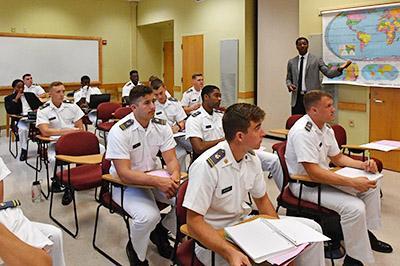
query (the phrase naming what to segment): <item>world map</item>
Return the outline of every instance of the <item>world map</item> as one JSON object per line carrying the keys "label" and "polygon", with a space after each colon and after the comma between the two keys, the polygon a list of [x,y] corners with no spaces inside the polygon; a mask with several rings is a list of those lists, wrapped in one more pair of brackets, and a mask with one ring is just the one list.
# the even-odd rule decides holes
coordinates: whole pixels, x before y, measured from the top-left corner
{"label": "world map", "polygon": [[332,67],[336,67],[348,59],[354,62],[346,69],[341,76],[332,79],[324,78],[324,83],[348,83],[357,85],[399,87],[400,83],[399,79],[400,59],[400,5],[395,6],[363,9],[325,14],[323,17],[323,49],[324,61]]}

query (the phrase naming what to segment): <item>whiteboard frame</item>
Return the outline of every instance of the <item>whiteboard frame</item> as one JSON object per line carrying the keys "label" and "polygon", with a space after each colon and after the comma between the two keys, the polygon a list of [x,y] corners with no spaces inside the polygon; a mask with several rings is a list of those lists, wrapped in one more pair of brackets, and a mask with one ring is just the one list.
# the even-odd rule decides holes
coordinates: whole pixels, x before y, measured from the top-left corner
{"label": "whiteboard frame", "polygon": [[[94,40],[98,42],[98,62],[99,62],[98,66],[99,80],[91,81],[91,84],[96,85],[102,84],[103,80],[102,69],[102,37],[86,36],[73,36],[65,35],[43,34],[34,34],[18,33],[14,33],[0,32],[0,37],[12,37],[31,38],[54,39],[77,40]],[[66,86],[80,86],[80,81],[76,82],[69,82],[63,84]],[[11,86],[0,86],[0,89],[10,89]],[[50,85],[46,83],[47,84],[39,84],[44,87],[48,87]]]}

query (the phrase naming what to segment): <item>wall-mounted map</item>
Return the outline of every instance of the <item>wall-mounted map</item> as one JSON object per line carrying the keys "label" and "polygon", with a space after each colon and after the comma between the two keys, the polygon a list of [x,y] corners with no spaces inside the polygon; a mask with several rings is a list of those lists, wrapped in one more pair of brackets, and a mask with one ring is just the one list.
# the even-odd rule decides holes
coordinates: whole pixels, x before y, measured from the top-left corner
{"label": "wall-mounted map", "polygon": [[323,58],[326,63],[334,67],[338,66],[347,60],[352,60],[353,64],[346,69],[341,76],[331,79],[324,77],[323,83],[328,84],[349,84],[369,86],[396,87],[400,87],[400,5],[390,5],[390,6],[359,8],[354,10],[346,11],[330,12],[322,15],[323,29]]}

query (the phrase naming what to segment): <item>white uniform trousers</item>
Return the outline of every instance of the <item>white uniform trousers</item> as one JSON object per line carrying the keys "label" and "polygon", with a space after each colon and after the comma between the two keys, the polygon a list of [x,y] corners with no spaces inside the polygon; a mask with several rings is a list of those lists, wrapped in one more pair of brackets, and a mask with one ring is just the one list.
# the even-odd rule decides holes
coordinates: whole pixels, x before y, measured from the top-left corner
{"label": "white uniform trousers", "polygon": [[20,120],[17,125],[18,127],[18,132],[20,143],[22,149],[27,150],[27,144],[28,136],[29,132],[30,122],[29,122],[25,120]]}
{"label": "white uniform trousers", "polygon": [[178,161],[180,165],[180,171],[185,172],[187,172],[187,168],[186,159],[187,155],[192,152],[192,147],[189,140],[186,140],[184,136],[182,136],[174,138],[177,144],[176,149],[176,153]]}
{"label": "white uniform trousers", "polygon": [[[324,251],[323,242],[318,242],[312,244],[305,249],[301,254],[299,254],[295,260],[295,266],[321,266],[325,265],[324,256]],[[207,249],[201,248],[196,242],[195,249],[196,257],[206,266],[212,265],[211,262],[211,251]],[[322,233],[322,230],[318,223],[314,222],[313,220],[299,217],[280,216],[281,219],[294,219]],[[220,266],[228,266],[229,264],[224,258],[217,254],[215,254],[215,265]],[[271,264],[265,263],[264,263],[258,265],[269,265]],[[262,243],[259,244],[262,245]]]}
{"label": "white uniform trousers", "polygon": [[49,248],[47,249],[48,253],[52,258],[52,265],[55,266],[64,266],[65,262],[63,250],[63,238],[62,231],[58,228],[52,225],[48,224],[40,223],[36,222],[32,222],[39,230],[53,242],[53,245]]}
{"label": "white uniform trousers", "polygon": [[[135,251],[141,261],[144,261],[146,257],[147,249],[150,239],[150,234],[156,227],[156,225],[161,221],[160,211],[155,201],[157,201],[173,205],[175,205],[175,198],[169,199],[166,198],[164,193],[156,189],[146,189],[131,187],[127,187],[124,192],[123,206],[125,211],[133,218],[129,220],[132,244]],[[163,226],[175,234],[176,232],[176,216],[175,209],[172,205],[172,210],[167,215],[162,222]],[[121,188],[113,188],[113,199],[117,204],[121,204]]]}
{"label": "white uniform trousers", "polygon": [[[357,193],[357,197],[330,186],[323,185],[321,189],[321,205],[335,211],[340,215],[346,253],[350,256],[365,263],[373,263],[374,259],[368,235],[367,230],[373,230],[378,229],[381,225],[380,181],[378,181],[376,189],[370,189],[366,192],[362,193]],[[302,199],[316,203],[318,202],[318,188],[303,186]],[[300,185],[296,183],[292,183],[289,188],[295,196],[298,196]]]}
{"label": "white uniform trousers", "polygon": [[255,150],[256,156],[260,159],[263,171],[267,171],[271,173],[273,179],[279,190],[281,190],[283,183],[283,173],[279,158],[277,155],[272,153],[260,150]]}

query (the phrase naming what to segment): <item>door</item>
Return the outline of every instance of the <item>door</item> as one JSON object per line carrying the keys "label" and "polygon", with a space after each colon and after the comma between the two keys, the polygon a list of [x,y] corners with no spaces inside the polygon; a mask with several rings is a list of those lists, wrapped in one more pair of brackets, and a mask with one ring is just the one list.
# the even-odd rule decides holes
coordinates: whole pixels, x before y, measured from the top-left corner
{"label": "door", "polygon": [[[391,88],[379,88],[371,87],[370,96],[370,133],[369,131],[370,141],[385,140],[383,139],[400,141],[400,115],[397,113],[400,100],[400,90]],[[400,151],[393,151],[387,152],[373,151],[371,155],[383,161],[384,168],[396,171],[400,171]]]}
{"label": "door", "polygon": [[191,78],[192,74],[197,73],[203,73],[204,62],[203,41],[203,35],[193,35],[189,36],[183,36],[182,39],[182,82],[182,92],[186,91],[191,86]]}
{"label": "door", "polygon": [[174,93],[174,52],[173,41],[165,41],[163,45],[163,61],[164,59],[163,66],[164,71],[163,75],[163,79],[164,83],[167,88],[168,91],[173,97]]}

